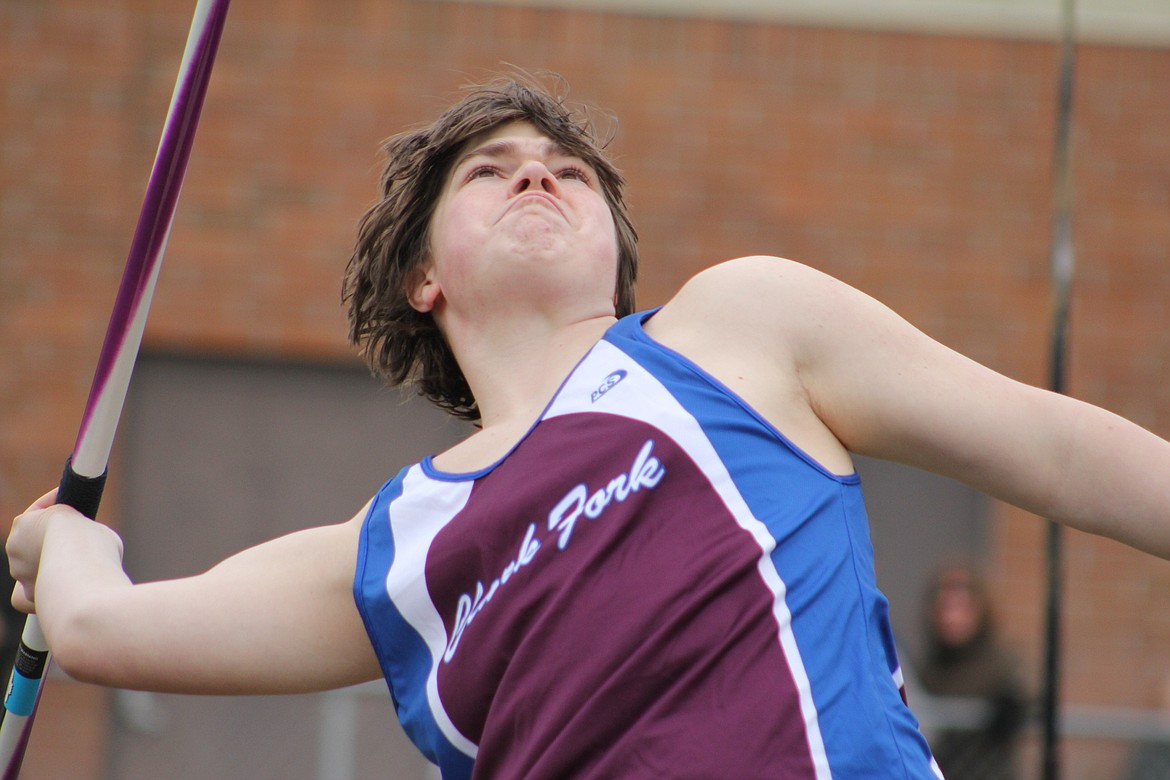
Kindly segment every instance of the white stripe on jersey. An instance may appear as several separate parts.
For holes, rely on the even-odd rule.
[[[478,754],[478,746],[459,731],[450,719],[439,697],[437,677],[439,664],[448,645],[448,636],[442,619],[430,598],[425,583],[425,566],[428,551],[435,537],[465,505],[470,495],[473,481],[451,482],[432,480],[425,475],[420,465],[414,465],[405,476],[401,495],[389,504],[389,513],[395,553],[386,580],[387,592],[395,594],[394,603],[403,617],[425,641],[431,656],[431,663],[426,686],[427,703],[437,726],[452,745],[465,754],[473,758]]]

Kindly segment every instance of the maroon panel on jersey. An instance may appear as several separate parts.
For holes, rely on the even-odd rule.
[[[477,482],[465,509],[436,536],[425,570],[430,594],[453,640],[438,673],[440,697],[455,726],[480,746],[474,773],[485,778],[632,777],[814,777],[797,692],[777,638],[772,595],[757,571],[762,550],[737,523],[696,465],[671,439],[644,423],[602,414],[579,414],[545,420],[507,460]],[[563,458],[565,448],[572,448],[579,456]]]

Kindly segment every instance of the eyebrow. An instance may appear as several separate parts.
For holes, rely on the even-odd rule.
[[[520,145],[513,140],[501,139],[472,149],[460,157],[452,168],[457,168],[470,159],[476,157],[484,157],[496,159],[515,153]],[[563,156],[581,159],[580,155],[570,152],[564,145],[552,140],[546,140],[540,146],[540,152],[546,157]]]

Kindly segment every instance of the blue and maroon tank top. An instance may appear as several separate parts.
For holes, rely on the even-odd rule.
[[[428,458],[398,474],[379,491],[364,524],[355,579],[355,597],[406,733],[448,778],[784,778],[790,780],[841,778],[937,778],[930,753],[902,696],[886,601],[877,588],[859,478],[833,475],[808,457],[721,383],[644,333],[642,312],[618,321],[577,365],[528,434],[501,461],[477,473],[443,473]]]

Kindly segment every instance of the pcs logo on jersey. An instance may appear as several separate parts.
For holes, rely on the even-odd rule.
[[[612,389],[627,376],[627,371],[620,369],[607,375],[598,388],[593,391],[591,395],[591,402],[597,402],[601,397]]]

